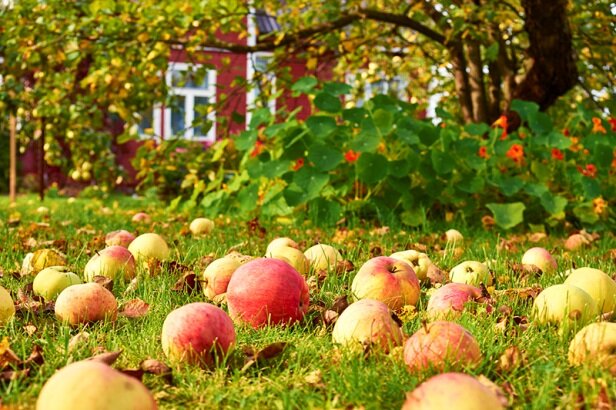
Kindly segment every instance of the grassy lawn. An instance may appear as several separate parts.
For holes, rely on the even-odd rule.
[[[272,409],[305,408],[333,408],[400,409],[406,395],[432,373],[413,374],[407,370],[400,347],[387,355],[377,352],[359,354],[339,347],[332,343],[331,329],[321,322],[319,307],[329,308],[340,295],[350,295],[350,285],[357,269],[373,256],[420,246],[442,270],[447,270],[464,260],[495,260],[493,267],[496,283],[492,291],[495,306],[473,305],[457,320],[477,338],[483,355],[481,363],[467,373],[484,376],[500,386],[513,408],[596,407],[610,398],[616,400],[616,381],[609,371],[594,366],[572,367],[567,363],[567,349],[575,331],[537,325],[529,318],[532,302],[502,290],[563,283],[563,274],[537,276],[521,274],[512,263],[519,263],[524,250],[539,245],[552,251],[562,272],[574,266],[590,266],[616,275],[613,250],[616,246],[615,234],[605,233],[590,246],[575,252],[564,251],[564,237],[550,235],[532,243],[530,235],[501,233],[463,226],[429,226],[417,231],[377,228],[357,222],[354,228],[324,230],[302,221],[278,221],[251,231],[247,223],[218,217],[215,232],[204,238],[193,238],[186,229],[194,215],[167,213],[162,205],[147,199],[117,198],[102,202],[94,199],[47,199],[43,205],[49,209],[47,216],[36,211],[41,204],[33,197],[21,197],[16,207],[9,207],[7,197],[0,197],[0,284],[10,290],[15,300],[20,289],[33,280],[33,276],[15,277],[27,252],[46,247],[56,247],[65,252],[72,270],[80,275],[93,252],[102,249],[104,233],[123,228],[135,233],[156,232],[164,236],[172,249],[172,259],[200,274],[204,270],[206,256],[221,257],[232,249],[254,256],[262,256],[269,241],[278,236],[291,236],[305,249],[318,241],[336,246],[356,269],[343,274],[330,273],[322,282],[309,278],[312,309],[302,323],[285,328],[277,327],[255,330],[237,325],[238,345],[225,365],[212,370],[173,365],[173,384],[158,375],[144,374],[143,382],[153,393],[161,408],[193,409],[222,408]],[[31,366],[28,376],[0,382],[0,408],[33,408],[42,385],[58,368],[100,352],[123,350],[114,367],[135,370],[144,359],[155,358],[167,363],[159,340],[163,320],[170,311],[186,303],[205,300],[203,293],[172,290],[182,273],[165,271],[154,277],[142,275],[136,287],[116,282],[113,291],[120,304],[139,297],[151,306],[146,316],[139,318],[119,317],[115,323],[97,323],[74,329],[57,322],[52,312],[23,312],[0,330],[0,340],[7,338],[13,351],[23,360],[39,345],[45,362]],[[431,289],[424,283],[417,310],[401,313],[405,335],[414,334],[426,319],[425,308]],[[277,342],[287,343],[282,353],[247,366],[245,349],[264,347]],[[459,252],[446,245],[440,234],[451,227],[461,230],[466,238]],[[153,216],[152,224],[131,223],[131,215],[142,210]],[[69,343],[80,331],[90,334],[78,343]],[[520,356],[505,355],[515,345]],[[520,320],[529,319],[528,327],[519,325]]]

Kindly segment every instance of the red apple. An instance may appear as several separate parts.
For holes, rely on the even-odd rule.
[[[458,283],[449,283],[435,290],[428,302],[427,309],[428,315],[432,318],[438,318],[445,317],[449,315],[454,316],[458,316],[464,310],[464,306],[467,302],[472,301],[482,296],[481,289],[470,285]]]
[[[95,254],[87,263],[84,270],[84,275],[87,281],[92,281],[95,276],[104,276],[113,279],[121,274],[123,279],[130,280],[135,277],[136,271],[136,265],[134,257],[128,249],[122,246],[115,245],[106,248]]]
[[[303,318],[308,309],[309,301],[309,289],[304,279],[292,266],[285,262],[274,258],[257,258],[243,265],[235,271],[229,282],[227,290],[227,299],[230,316],[235,320],[248,324],[255,328],[271,324],[286,324],[299,321]]]
[[[75,325],[108,319],[115,320],[117,315],[117,301],[112,293],[98,283],[86,283],[84,284],[77,284],[67,287],[58,295],[55,305],[55,314],[58,319],[70,325]]]
[[[460,368],[478,364],[481,360],[481,351],[476,339],[463,327],[457,323],[446,321],[437,321],[423,326],[407,340],[404,347],[404,359],[411,372],[421,372],[432,369],[442,371],[448,366]]]
[[[557,268],[557,263],[550,253],[550,252],[543,248],[539,247],[534,247],[527,250],[522,257],[522,263],[526,269],[530,269],[534,266],[540,269],[544,273],[550,274],[556,272]]]
[[[235,344],[236,340],[236,335],[232,320],[223,310],[211,304],[202,302],[188,304],[174,310],[168,314],[163,324],[161,340],[164,352],[170,360],[180,362],[209,367],[214,365],[228,354]]]
[[[132,217],[132,221],[138,223],[150,223],[152,219],[151,220],[151,216],[144,212],[138,212]]]
[[[372,299],[379,300],[387,304],[390,309],[395,310],[399,309],[406,305],[415,305],[419,299],[420,291],[419,282],[412,268],[408,263],[391,257],[380,256],[371,259],[364,263],[357,273],[352,283],[351,289],[353,294],[356,299]]]
[[[108,233],[105,238],[105,246],[119,246],[128,247],[135,238],[133,234],[125,230],[117,230]]]

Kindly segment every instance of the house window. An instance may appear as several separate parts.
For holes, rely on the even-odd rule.
[[[276,90],[276,74],[269,69],[273,57],[272,53],[258,53],[248,54],[247,59],[247,68],[248,80],[250,87],[247,97],[247,124],[249,124],[252,110],[263,107],[268,107],[273,114],[276,109],[276,100],[275,96]]]

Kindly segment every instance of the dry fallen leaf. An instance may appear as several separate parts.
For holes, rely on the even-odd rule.
[[[324,383],[323,382],[323,377],[322,372],[318,369],[316,369],[307,374],[304,378],[304,381],[309,385],[316,388],[322,388],[326,387]]]
[[[506,373],[510,372],[515,369],[523,365],[525,360],[523,352],[516,346],[509,346],[503,353],[499,358],[498,363],[498,368],[501,372]]]
[[[133,299],[123,304],[119,312],[120,315],[130,318],[137,318],[144,317],[148,313],[150,305],[144,301],[140,299]]]
[[[169,384],[172,384],[172,369],[164,363],[154,359],[147,359],[142,361],[140,365],[140,369],[147,373],[155,375],[160,376]]]
[[[194,272],[190,272],[184,274],[174,285],[171,290],[182,292],[186,292],[190,294],[195,292],[199,292],[201,288],[201,284],[197,276]]]
[[[107,364],[111,366],[118,358],[121,354],[123,350],[118,350],[120,351],[107,352],[101,353],[93,356],[85,360],[89,360],[102,362]]]
[[[4,337],[0,343],[0,371],[8,367],[17,365],[21,362],[20,358],[10,349],[10,343],[8,337]]]
[[[113,291],[113,279],[103,276],[97,275],[92,278],[92,281],[99,284],[111,292]]]

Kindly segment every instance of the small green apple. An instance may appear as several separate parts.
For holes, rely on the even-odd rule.
[[[492,278],[488,267],[484,263],[476,261],[464,261],[450,270],[450,281],[456,283],[463,283],[476,286],[483,284],[489,287],[492,283]]]
[[[41,296],[47,301],[54,301],[60,292],[69,286],[82,283],[81,279],[67,267],[63,266],[53,266],[41,270],[36,276],[33,282],[33,290],[34,294]]]
[[[10,294],[4,287],[0,286],[0,324],[6,323],[12,318],[15,313],[15,308],[14,303]]]
[[[423,281],[427,279],[430,268],[433,264],[427,254],[414,250],[406,250],[402,251],[396,252],[390,255],[390,257],[407,262],[412,267],[416,274],[417,278],[421,281]]]
[[[311,267],[316,271],[322,270],[335,269],[336,263],[343,260],[342,256],[339,251],[330,245],[324,244],[318,244],[311,247],[304,252],[305,255],[310,262]]]

